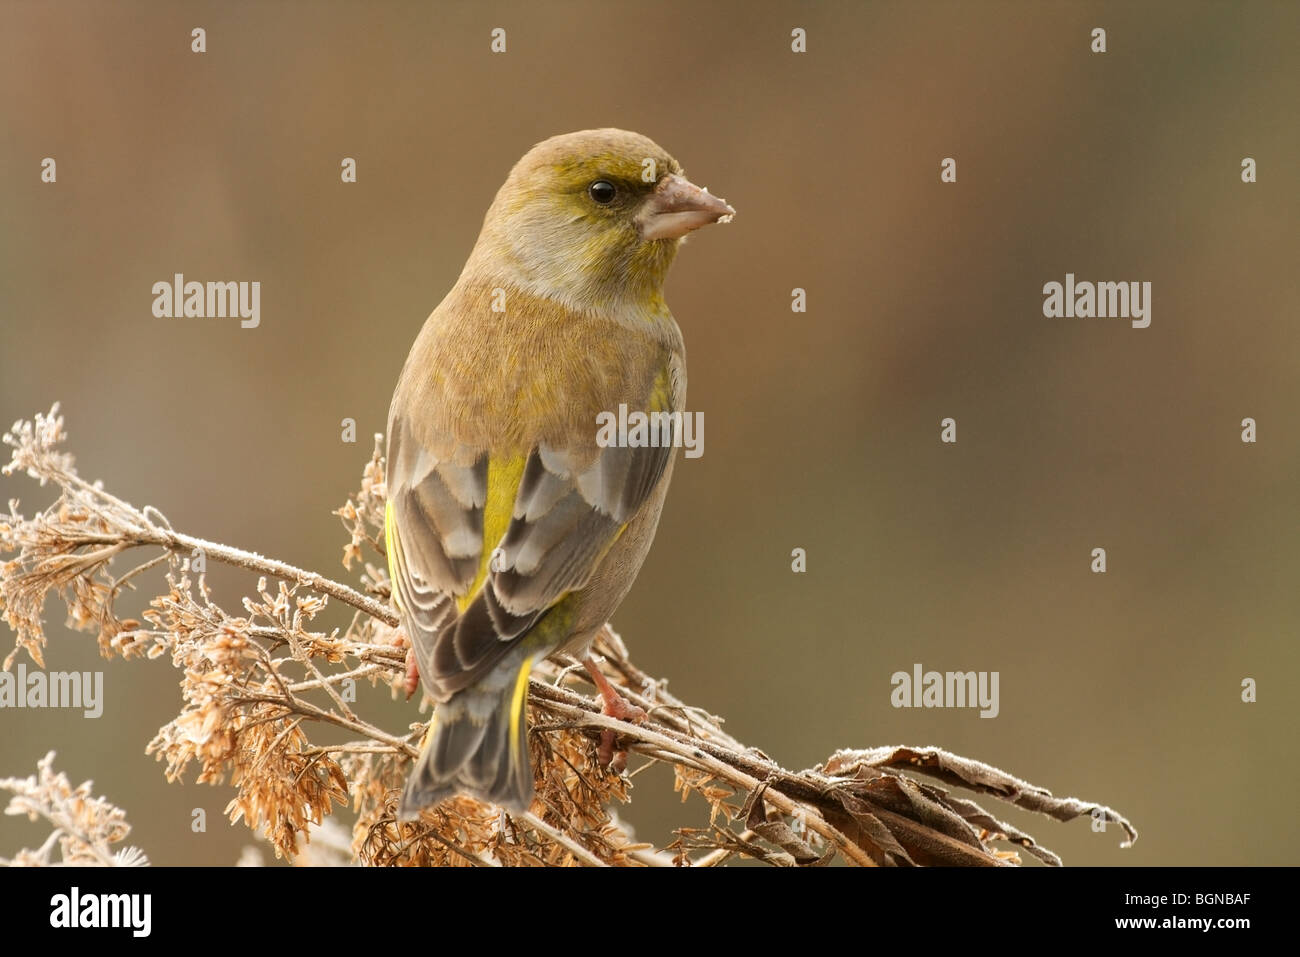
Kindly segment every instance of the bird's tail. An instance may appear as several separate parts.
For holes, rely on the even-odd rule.
[[[509,655],[480,681],[456,694],[453,699],[437,706],[415,767],[408,777],[397,816],[405,821],[417,817],[420,811],[460,792],[521,814],[527,810],[533,795],[533,778],[528,752],[526,730],[528,679],[536,656]]]

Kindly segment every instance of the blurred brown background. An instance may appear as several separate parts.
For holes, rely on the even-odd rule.
[[[672,3],[4,3],[0,15],[0,424],[62,403],[82,473],[138,504],[154,503],[181,529],[337,575],[344,534],[331,513],[355,487],[412,338],[459,272],[490,200],[512,163],[540,138],[606,124],[647,133],[740,211],[734,223],[694,236],[672,270],[667,295],[689,343],[690,409],[705,412],[705,456],[679,462],[655,549],[615,621],[639,664],[789,767],[810,766],[841,746],[935,744],[1000,765],[1056,792],[1105,802],[1130,815],[1143,836],[1126,852],[1117,833],[1007,814],[1074,864],[1297,863],[1294,801],[1300,498],[1297,127],[1299,7],[1292,3]],[[63,712],[0,711],[0,775],[26,775],[51,747],[61,769],[127,808],[137,843],[158,863],[233,863],[252,835],[221,818],[232,789],[168,785],[143,745],[179,708],[176,673],[164,662],[101,661],[90,638],[65,632],[54,604],[48,668],[105,670],[105,713],[98,721]],[[1082,280],[1150,280],[1153,324],[1043,318],[1041,287],[1069,271]],[[1001,672],[1001,714],[891,708],[889,675],[912,667]],[[178,272],[193,280],[260,280],[262,323],[153,318],[151,285]],[[651,839],[706,818],[702,803],[679,806],[666,775],[643,775],[626,814]],[[361,701],[399,730],[418,715],[363,685]],[[37,840],[38,827],[0,819],[0,855]],[[28,513],[48,500],[29,480],[0,482]],[[232,606],[251,580],[221,570],[210,577]],[[1109,573],[1090,574],[1090,549],[1107,548]],[[939,443],[943,417],[957,418],[959,444]],[[359,183],[339,182],[343,156],[358,159]],[[1244,416],[1259,421],[1258,445],[1238,440]],[[1245,676],[1260,680],[1258,704],[1239,701]],[[940,184],[939,162],[957,158],[958,183]],[[508,53],[488,52],[494,26],[507,28]],[[1259,161],[1258,184],[1240,182],[1242,157]],[[1109,53],[1088,51],[1094,26],[1107,29]],[[44,156],[58,160],[57,185],[38,180]],[[791,548],[808,549],[807,574],[790,572]],[[808,290],[808,313],[790,312],[791,288]],[[790,52],[792,27],[808,30],[808,53]],[[342,418],[357,419],[358,444],[340,442]],[[189,52],[193,27],[207,29],[207,53]],[[190,832],[193,807],[208,810],[208,832]]]

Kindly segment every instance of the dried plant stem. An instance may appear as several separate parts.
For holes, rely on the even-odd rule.
[[[294,583],[334,598],[394,628],[400,623],[396,613],[389,607],[343,584],[316,573],[250,552],[170,530],[152,526],[139,530],[135,537],[127,540],[126,544],[160,546],[183,555],[192,555],[196,549],[202,549],[205,555],[223,563]]]
[[[364,864],[718,865],[740,854],[783,866],[823,864],[835,857],[856,865],[945,863],[993,866],[1011,863],[1016,853],[995,850],[994,841],[1007,842],[1055,865],[1057,857],[970,800],[910,776],[916,773],[1063,821],[1084,816],[1121,826],[1131,844],[1137,831],[1110,807],[1053,795],[994,767],[932,748],[896,747],[837,751],[819,767],[793,772],[725,732],[721,718],[683,701],[632,663],[619,636],[606,626],[595,647],[625,696],[650,716],[641,726],[613,719],[569,685],[591,680],[574,662],[542,662],[529,680],[530,746],[538,781],[533,810],[513,818],[463,796],[449,799],[414,822],[397,822],[393,807],[423,729],[397,735],[371,722],[343,682],[402,683],[406,653],[397,616],[387,604],[322,574],[179,531],[156,509],[135,507],[76,475],[70,455],[57,449],[64,436],[56,408],[3,436],[14,452],[4,474],[19,470],[61,489],[60,499],[32,518],[0,513],[0,560],[0,593],[0,611],[17,634],[16,649],[43,665],[43,604],[51,591],[65,599],[73,627],[96,633],[102,653],[131,657],[168,655],[182,676],[183,710],[148,744],[174,780],[196,762],[201,783],[233,779],[239,790],[227,813],[265,831],[279,854],[295,856],[300,842],[340,803],[351,803],[357,814],[351,853]],[[677,789],[702,796],[709,805],[708,827],[679,827],[678,840],[661,851],[633,841],[607,808],[628,798],[628,779],[599,765],[596,743],[612,730],[624,749],[675,768]],[[378,441],[358,495],[337,512],[351,536],[344,563],[359,560],[364,543],[381,551],[385,466]],[[56,829],[43,846],[14,860],[44,861],[71,819],[58,809],[92,806],[65,801],[71,787],[51,770],[52,753],[40,767],[41,782],[7,780],[23,812],[45,817]],[[244,597],[244,615],[231,616],[212,600],[202,575],[192,581],[186,561],[201,551],[205,558],[260,575],[256,596]],[[88,832],[73,852],[78,863],[140,863],[144,855],[106,850],[126,829],[120,810],[96,803],[107,837]],[[150,624],[119,616],[113,606],[125,586],[138,587],[146,572],[167,563],[166,588],[141,615]],[[345,634],[312,632],[306,628],[331,598],[355,610]],[[163,549],[115,578],[108,562],[138,547]],[[338,745],[314,745],[306,731],[322,725],[342,728],[354,739]],[[385,573],[368,567],[361,583],[376,596],[388,593]]]
[[[395,751],[401,752],[412,758],[418,756],[418,750],[406,739],[388,734],[367,723],[340,715],[295,696],[287,700],[273,695],[244,692],[235,692],[233,696],[236,700],[251,703],[263,703],[281,706],[286,713],[293,713],[334,725],[372,738],[387,745]]]
[[[376,664],[368,664],[348,671],[320,676],[309,680],[298,682],[288,685],[288,691],[295,693],[335,685],[344,681],[382,675],[392,669]]]
[[[646,725],[636,726],[593,712],[589,703],[578,704],[557,700],[556,689],[543,683],[540,689],[535,683],[529,692],[547,700],[546,711],[571,719],[573,726],[586,730],[610,730],[620,735],[628,749],[662,760],[688,765],[734,785],[739,791],[750,792],[757,790],[764,782],[739,768],[742,757],[699,740],[684,739],[674,732],[660,731]],[[829,824],[816,809],[805,808],[809,826],[844,854],[848,860],[866,866],[874,866],[871,858],[837,829]],[[797,802],[770,786],[763,796],[784,814],[795,814]],[[772,778],[787,774],[774,764]]]
[[[548,824],[532,812],[527,812],[519,818],[537,831],[545,835],[574,855],[575,859],[586,866],[595,867],[607,867],[608,865],[593,855],[590,851],[561,831]]]

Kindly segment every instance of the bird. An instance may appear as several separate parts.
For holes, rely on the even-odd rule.
[[[653,540],[671,476],[688,381],[683,336],[663,297],[664,278],[687,233],[734,217],[734,207],[687,179],[679,163],[651,138],[607,127],[554,136],[535,145],[515,164],[487,211],[477,240],[455,284],[425,321],[400,372],[388,415],[385,541],[394,604],[411,647],[412,665],[435,709],[396,810],[404,821],[458,793],[523,814],[535,794],[527,740],[527,688],[532,666],[554,654],[580,657],[600,692],[604,713],[635,722],[646,718],[604,678],[589,651],[595,638],[630,589]],[[597,424],[623,407],[650,415],[660,413],[672,438],[650,446],[603,438]],[[597,754],[605,765],[612,759],[614,734],[605,732]]]

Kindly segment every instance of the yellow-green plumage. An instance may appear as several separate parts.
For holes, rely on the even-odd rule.
[[[533,664],[560,649],[582,654],[629,589],[652,539],[672,469],[672,448],[601,448],[597,441],[597,415],[618,410],[682,411],[686,395],[682,336],[662,297],[662,281],[685,231],[730,212],[721,201],[686,184],[675,161],[645,137],[613,129],[556,137],[534,148],[516,165],[485,218],[483,230],[458,282],[424,324],[400,377],[389,415],[389,502],[385,525],[394,598],[437,713],[399,809],[406,817],[458,791],[520,810],[533,794],[525,732],[527,676]],[[640,179],[648,160],[659,176],[648,183]]]

